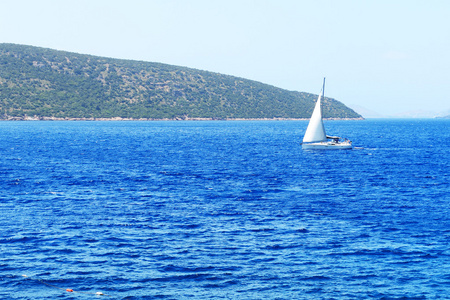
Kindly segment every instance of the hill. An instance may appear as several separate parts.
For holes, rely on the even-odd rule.
[[[310,118],[317,95],[308,93],[289,91],[258,82],[232,76],[182,67],[158,63],[116,59],[74,53],[30,46],[11,44],[0,44],[0,119],[21,119],[29,117],[42,118],[90,118],[177,119],[208,118],[212,119],[293,118]],[[324,102],[324,117],[333,118],[360,118],[360,115],[334,99],[326,98]]]

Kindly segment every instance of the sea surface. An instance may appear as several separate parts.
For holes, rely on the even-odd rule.
[[[326,133],[347,137],[353,141],[354,150],[326,151],[302,151],[300,143],[307,126],[307,121],[265,121],[65,122],[0,122],[0,299],[450,299],[450,120],[380,120],[358,121],[325,121]]]

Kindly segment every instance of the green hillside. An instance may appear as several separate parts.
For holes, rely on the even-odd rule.
[[[310,118],[317,95],[307,93],[289,91],[246,79],[210,72],[159,63],[114,59],[14,44],[0,44],[0,119],[19,119],[27,116],[41,118],[91,118],[174,119],[205,118],[217,119],[288,118]],[[361,116],[341,103],[333,99],[326,98],[324,102],[324,116],[330,118],[360,118]]]

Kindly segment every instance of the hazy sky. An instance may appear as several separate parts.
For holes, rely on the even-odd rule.
[[[357,0],[183,0],[38,0],[11,0],[2,2],[0,13],[0,42],[31,45],[94,55],[173,64],[247,78],[290,90],[319,93],[323,76],[327,77],[326,95],[349,105],[356,104],[386,115],[411,110],[441,111],[450,109],[450,1],[444,0]]]

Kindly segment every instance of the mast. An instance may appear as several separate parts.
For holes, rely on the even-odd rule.
[[[323,112],[321,101],[324,101],[324,97],[325,83],[326,77],[324,77],[323,80],[323,84],[320,102],[320,110],[321,118],[322,120]],[[323,127],[323,123],[322,121],[322,125]]]
[[[325,82],[326,77],[324,77],[323,81],[322,96],[323,98],[324,96]]]

